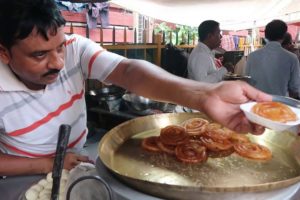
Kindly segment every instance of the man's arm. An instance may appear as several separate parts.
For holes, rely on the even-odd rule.
[[[28,158],[16,156],[0,153],[0,175],[3,176],[17,175],[32,174],[45,174],[51,171],[53,163],[53,160],[50,158]]]
[[[170,102],[188,107],[194,109],[204,111],[211,119],[224,125],[233,130],[244,132],[250,131],[256,133],[262,133],[262,130],[256,130],[254,125],[247,120],[240,108],[240,104],[250,101],[271,101],[273,97],[257,90],[246,83],[241,81],[227,81],[216,84],[203,83],[178,77],[170,74],[159,67],[146,61],[126,59],[122,61],[111,74],[107,77],[106,81],[123,87],[134,93],[153,99]]]
[[[197,57],[193,58],[194,59],[189,60],[189,66],[192,70],[193,74],[193,80],[195,80],[210,83],[216,83],[221,81],[223,76],[227,73],[227,69],[225,67],[221,67],[215,70],[214,69],[216,68],[213,60],[205,54],[198,54]]]
[[[289,91],[289,97],[300,100],[299,95],[299,93],[297,92]]]
[[[292,70],[290,73],[291,75],[291,77],[288,84],[288,88],[289,96],[296,99],[299,99],[300,97],[299,92],[300,94],[300,65],[298,59],[294,59]]]
[[[229,71],[224,67],[222,67],[213,72],[208,74],[207,75],[203,80],[204,81],[210,83],[216,83],[222,81],[223,76]]]
[[[52,171],[54,159],[53,157],[37,158],[28,158],[11,155],[0,153],[0,176],[20,175],[24,175],[31,174],[29,175],[38,174],[46,174]],[[89,162],[89,161],[88,157],[71,153],[67,153],[65,157],[64,164],[64,169],[70,170],[81,162]]]

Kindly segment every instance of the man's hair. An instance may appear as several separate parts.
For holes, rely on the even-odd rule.
[[[205,21],[204,21],[199,25],[198,29],[198,33],[199,41],[203,41],[207,38],[210,33],[214,33],[217,28],[219,27],[219,23],[213,20],[207,20]]]
[[[287,31],[285,35],[284,35],[282,43],[281,43],[283,46],[292,44],[293,41],[292,38],[291,34],[288,32]]]
[[[35,27],[37,29],[37,33],[42,35],[47,41],[48,39],[47,33],[50,29],[54,35],[57,33],[57,29],[65,24],[66,22],[58,9],[54,0],[0,0],[0,43],[4,46],[9,49],[15,44],[17,40],[21,40],[26,38],[32,31]]]
[[[287,25],[284,21],[280,20],[274,20],[270,22],[266,25],[265,32],[265,37],[270,41],[275,41],[283,39],[283,38],[287,31]]]

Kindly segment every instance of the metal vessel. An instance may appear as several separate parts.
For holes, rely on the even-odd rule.
[[[206,163],[198,164],[187,164],[179,162],[172,156],[147,152],[141,148],[141,140],[146,137],[153,135],[158,135],[161,128],[171,124],[179,124],[190,118],[197,117],[208,118],[204,115],[200,113],[170,113],[168,114],[159,114],[136,118],[119,125],[108,132],[102,139],[99,144],[99,157],[107,168],[122,181],[134,188],[149,194],[168,199],[196,199],[199,194],[205,192],[213,193],[224,192],[258,192],[269,191],[289,186],[300,181],[300,140],[297,136],[287,132],[276,132],[267,129],[263,135],[259,136],[249,135],[252,141],[266,146],[273,152],[273,158],[269,161],[255,161],[243,158],[236,154],[223,158],[209,158]]]

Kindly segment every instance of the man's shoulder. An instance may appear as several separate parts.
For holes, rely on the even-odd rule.
[[[75,43],[79,44],[78,43],[86,44],[86,42],[94,43],[93,41],[88,38],[82,36],[77,34],[66,34],[65,37],[66,42],[66,46],[72,46],[69,44],[77,44]]]
[[[265,47],[261,47],[263,48],[259,48],[251,52],[249,55],[253,55],[260,54],[265,52]]]
[[[65,34],[65,36],[67,39],[78,38],[84,38],[84,37],[78,34],[72,33],[74,34]]]
[[[256,59],[254,58],[260,57],[266,54],[265,49],[263,48],[259,48],[261,49],[258,49],[252,52],[247,56],[247,60]]]
[[[211,58],[209,57],[211,56],[206,53],[200,52],[193,52],[195,53],[191,53],[188,58],[188,67],[191,67],[191,65],[195,65],[196,68],[198,66],[205,63],[210,62]]]
[[[285,49],[283,49],[281,50],[283,55],[288,57],[292,60],[296,60],[294,61],[298,60],[298,58],[296,54]]]
[[[204,57],[202,58],[208,57],[206,58],[210,57],[210,55],[203,47],[202,49],[200,45],[199,47],[199,43],[192,51],[189,57],[193,57],[191,58],[198,57]]]

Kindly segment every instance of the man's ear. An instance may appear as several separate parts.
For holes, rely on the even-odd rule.
[[[7,48],[0,44],[0,59],[4,64],[8,64],[9,63],[10,57],[9,50]]]
[[[207,38],[208,39],[210,39],[215,36],[214,35],[213,33],[208,33]]]

